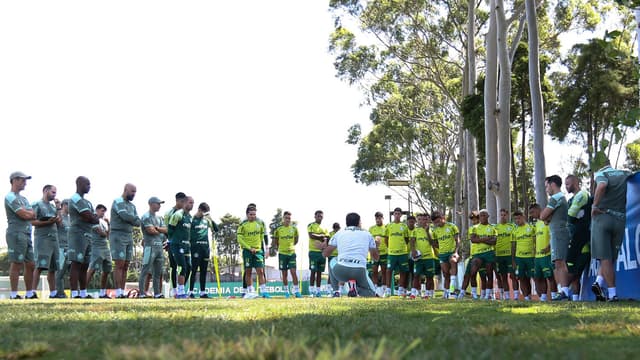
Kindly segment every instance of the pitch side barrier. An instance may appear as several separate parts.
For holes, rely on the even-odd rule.
[[[617,296],[621,299],[640,299],[640,172],[634,174],[628,179],[627,190],[626,225],[624,240],[619,252],[617,261],[614,265],[616,270],[616,278]],[[592,260],[589,268],[583,275],[582,282],[581,295],[582,299],[595,301],[595,296],[591,291],[591,284],[594,282],[597,275],[598,265],[597,261]]]

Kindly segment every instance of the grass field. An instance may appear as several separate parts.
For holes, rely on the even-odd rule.
[[[279,299],[263,300],[221,299],[199,300],[73,300],[0,301],[0,358],[15,359],[29,358],[186,359],[322,359],[529,358],[595,359],[600,358],[635,358],[640,351],[640,303],[622,302],[616,304],[571,302],[556,303],[492,302],[464,301],[343,298],[337,299],[305,299],[291,300]]]

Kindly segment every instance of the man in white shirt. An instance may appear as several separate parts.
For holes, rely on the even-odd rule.
[[[346,228],[336,233],[330,240],[327,247],[323,251],[323,256],[328,257],[336,248],[338,251],[338,256],[331,261],[329,268],[332,288],[334,297],[339,297],[340,293],[338,289],[340,282],[345,282],[354,281],[357,288],[357,294],[364,297],[371,297],[375,296],[375,287],[368,276],[366,267],[367,261],[367,252],[371,253],[371,257],[374,261],[379,259],[379,253],[375,242],[371,234],[367,231],[360,228],[360,216],[356,213],[349,213],[346,217]]]

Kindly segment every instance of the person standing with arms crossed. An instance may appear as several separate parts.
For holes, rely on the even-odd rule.
[[[116,290],[116,298],[124,298],[128,297],[124,293],[129,264],[133,256],[133,227],[140,227],[141,223],[135,205],[131,202],[134,198],[137,191],[135,185],[129,183],[125,185],[123,193],[121,197],[116,198],[113,202],[111,210],[111,230],[109,238],[112,256],[115,263],[115,270],[114,274]]]
[[[549,223],[551,252],[551,259],[554,265],[554,274],[556,282],[561,285],[561,291],[551,300],[554,301],[572,299],[569,287],[569,277],[568,268],[566,263],[570,239],[570,234],[567,222],[568,218],[568,204],[564,195],[561,190],[562,180],[558,175],[553,175],[545,178],[545,185],[547,193],[550,197],[546,208],[543,209],[540,215],[540,219]]]
[[[90,191],[91,186],[90,181],[87,177],[79,176],[76,180],[76,186],[77,190],[70,200],[69,210],[71,222],[71,226],[69,232],[69,244],[68,255],[71,262],[70,282],[72,298],[90,298],[86,291],[87,283],[87,272],[89,265],[91,250],[91,245],[93,226],[99,224],[99,220],[90,201],[83,197]]]
[[[20,192],[25,189],[27,180],[32,177],[18,171],[10,174],[11,191],[5,196],[5,208],[8,224],[6,232],[6,236],[10,265],[9,272],[11,293],[10,294],[10,299],[23,299],[17,292],[20,271],[23,270],[26,293],[25,298],[34,298],[32,287],[32,279],[34,268],[34,258],[33,247],[31,239],[31,221],[36,219],[36,215],[28,201]]]
[[[164,201],[154,196],[148,199],[149,211],[141,217],[143,237],[143,266],[139,278],[139,288],[140,290],[139,297],[143,298],[147,297],[146,290],[146,278],[151,273],[153,281],[153,298],[164,298],[161,287],[162,283],[161,279],[164,262],[163,246],[164,238],[167,233],[167,229],[162,217],[156,215]]]
[[[69,199],[65,199],[61,202],[60,207],[59,216],[61,217],[61,221],[57,224],[58,236],[58,261],[59,269],[56,273],[56,294],[55,298],[65,298],[67,297],[64,291],[64,277],[70,270],[70,264],[67,253],[68,249],[68,238],[70,225],[69,208]]]

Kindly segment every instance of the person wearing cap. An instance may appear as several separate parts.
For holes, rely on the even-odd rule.
[[[91,281],[93,274],[97,271],[101,271],[99,298],[106,299],[112,299],[106,292],[107,282],[108,276],[113,272],[113,264],[109,244],[110,227],[108,220],[104,217],[107,210],[106,206],[102,204],[98,204],[95,211],[100,223],[94,225],[92,229],[90,264],[87,275],[87,284]]]
[[[381,296],[385,293],[387,288],[385,282],[387,258],[388,251],[384,239],[386,232],[386,225],[383,224],[384,216],[381,212],[376,212],[374,215],[376,224],[370,227],[369,230],[370,234],[374,237],[375,242],[378,247],[379,255],[379,259],[375,260],[371,259],[371,274],[374,285],[376,285],[377,294]]]
[[[391,296],[391,279],[394,269],[400,273],[398,287],[398,295],[403,297],[406,296],[407,279],[407,275],[409,271],[409,250],[408,245],[409,239],[408,228],[406,224],[401,222],[402,210],[398,206],[393,213],[393,222],[389,223],[386,228],[385,238],[384,240],[388,249],[388,256],[386,278],[386,283],[387,287],[386,292],[382,294],[384,297]]]
[[[176,262],[177,268],[179,271],[177,280],[178,284],[176,298],[181,299],[189,298],[185,292],[185,284],[190,275],[191,269],[190,236],[191,232],[192,218],[190,214],[194,204],[194,200],[191,196],[187,196],[185,200],[183,208],[174,212],[170,219],[168,224],[173,228],[170,249]]]
[[[90,191],[91,186],[90,181],[87,177],[79,176],[76,180],[76,193],[70,198],[69,209],[71,224],[69,231],[69,240],[68,255],[71,262],[70,280],[71,294],[71,298],[90,298],[86,291],[87,281],[87,272],[89,265],[91,249],[91,244],[94,225],[99,224],[99,219],[90,201],[83,197]]]
[[[330,239],[328,245],[324,248],[322,253],[324,257],[328,257],[337,247],[338,251],[338,256],[330,262],[329,267],[332,288],[334,297],[340,297],[339,287],[339,283],[355,280],[355,287],[350,291],[349,296],[354,296],[371,297],[375,296],[375,287],[368,275],[366,270],[367,256],[368,252],[373,259],[378,259],[379,256],[376,244],[371,234],[367,231],[360,228],[360,216],[356,213],[350,213],[346,215],[346,228],[338,233]]]
[[[146,280],[149,274],[151,274],[153,283],[153,298],[163,298],[161,286],[162,285],[161,278],[165,259],[163,251],[163,243],[168,230],[164,222],[163,218],[157,215],[164,201],[155,196],[148,199],[149,211],[144,214],[141,219],[143,238],[143,251],[142,268],[139,278],[139,286],[140,292],[138,296],[142,298],[147,297],[147,284]]]
[[[56,273],[56,294],[55,298],[65,298],[67,297],[64,291],[64,280],[65,276],[70,270],[70,264],[67,253],[68,249],[68,238],[70,225],[69,208],[69,199],[64,199],[60,205],[58,214],[62,220],[57,224],[58,238],[58,261],[59,269]]]
[[[511,247],[512,237],[512,233],[516,226],[509,221],[509,210],[500,208],[499,223],[494,225],[497,232],[497,238],[495,247],[496,257],[496,268],[498,288],[500,299],[509,300],[510,296],[508,279],[511,278],[512,287],[515,295],[519,289],[512,264],[512,251]]]
[[[11,299],[21,299],[17,292],[20,271],[23,270],[27,298],[33,298],[32,286],[34,266],[34,256],[31,238],[31,221],[36,219],[35,213],[27,199],[19,193],[26,188],[27,180],[32,178],[22,172],[17,171],[10,174],[11,191],[5,196],[5,209],[8,225],[6,231],[6,238],[10,263],[9,274],[11,291],[10,296]]]
[[[206,278],[208,270],[208,265],[211,254],[211,247],[209,237],[209,230],[213,235],[218,231],[218,227],[209,214],[210,208],[206,201],[199,204],[198,209],[192,218],[190,239],[191,245],[191,257],[192,267],[189,285],[189,297],[194,299],[197,295],[201,298],[208,298],[206,291]],[[199,294],[194,293],[194,289],[196,278],[195,276],[196,270],[199,274],[199,281],[200,289]]]
[[[173,255],[170,249],[174,231],[175,229],[170,223],[171,216],[176,212],[182,209],[184,205],[187,200],[187,195],[182,192],[178,192],[175,196],[175,205],[165,213],[164,218],[164,222],[167,227],[167,240],[164,245],[164,249],[168,252],[169,263],[170,267],[170,279],[172,287],[171,289],[172,296],[177,296],[177,264]]]
[[[115,263],[114,277],[116,289],[116,298],[126,298],[124,292],[129,264],[133,256],[133,227],[141,227],[141,222],[135,206],[132,202],[135,196],[137,190],[135,184],[127,183],[124,188],[122,196],[116,198],[113,202],[111,210],[111,230],[109,238],[112,256]]]
[[[433,222],[432,232],[431,234],[434,241],[438,244],[439,258],[441,270],[444,277],[444,291],[443,298],[448,299],[451,294],[457,292],[457,264],[460,258],[459,253],[460,243],[458,227],[454,223],[447,222],[443,214],[437,211],[432,214],[431,218]]]
[[[56,277],[56,272],[59,268],[58,261],[58,232],[57,225],[61,223],[61,218],[58,214],[57,207],[51,202],[55,199],[57,192],[57,188],[52,185],[45,185],[43,188],[43,198],[32,205],[36,218],[32,223],[34,230],[34,238],[36,265],[33,276],[33,289],[37,289],[41,272],[47,270],[47,279],[50,291],[49,297],[53,298],[57,298],[57,293],[55,281]]]

